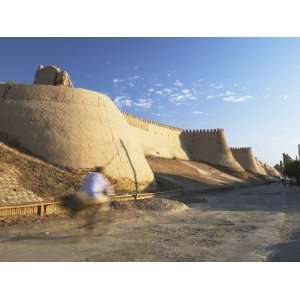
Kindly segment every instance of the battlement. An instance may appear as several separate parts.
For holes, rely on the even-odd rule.
[[[211,129],[185,129],[173,126],[168,125],[158,122],[150,120],[145,119],[134,115],[124,111],[121,111],[121,112],[127,119],[128,120],[133,119],[143,124],[150,125],[159,126],[159,127],[173,130],[182,132],[184,134],[202,134],[215,133],[219,133],[224,132],[224,129],[219,128]],[[134,124],[130,124],[134,126],[138,124],[136,123]]]
[[[231,147],[231,150],[234,151],[250,151],[253,149],[250,147]]]
[[[183,134],[204,134],[219,133],[223,133],[224,131],[224,129],[218,128],[214,129],[187,129],[183,130]]]

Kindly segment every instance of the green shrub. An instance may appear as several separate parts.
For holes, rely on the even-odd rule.
[[[10,85],[14,85],[18,83],[14,80],[9,80],[5,82],[7,83],[6,84]]]
[[[284,168],[284,174],[289,177],[295,179],[297,184],[300,185],[300,161],[293,161],[286,163],[286,164]]]

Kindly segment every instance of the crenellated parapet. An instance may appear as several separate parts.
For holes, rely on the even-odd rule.
[[[231,147],[231,150],[236,151],[240,150],[241,151],[250,151],[253,149],[250,147]]]
[[[127,112],[123,111],[120,112],[126,117],[126,118],[130,124],[130,125],[145,128],[150,128],[146,125],[149,125],[156,126],[161,128],[173,130],[177,132],[181,132],[183,134],[189,134],[187,133],[196,134],[202,134],[219,133],[223,133],[224,129],[219,128],[211,129],[184,129],[177,127],[172,126],[155,121],[150,120],[142,118]]]
[[[217,128],[215,129],[187,129],[183,130],[183,134],[203,134],[216,133],[220,133],[224,132],[224,129]]]
[[[144,119],[134,115],[126,112],[121,112],[127,121],[131,128],[134,135],[141,145],[145,155],[148,156],[155,156],[165,158],[169,158],[188,159],[188,157],[181,145],[180,136],[182,129],[177,127],[171,126],[154,121]]]
[[[149,125],[156,126],[161,128],[173,130],[178,131],[182,131],[183,129],[176,127],[168,125],[158,122],[150,120],[145,119],[134,115],[124,111],[121,111],[131,125],[139,127],[139,124],[141,124],[143,128],[148,128]]]

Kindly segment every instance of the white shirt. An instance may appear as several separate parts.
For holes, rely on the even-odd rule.
[[[89,195],[87,196],[93,197],[97,197],[102,196],[104,191],[108,189],[109,185],[109,183],[105,177],[101,174],[97,172],[90,172],[86,177],[83,184],[81,188],[81,192],[82,191]]]

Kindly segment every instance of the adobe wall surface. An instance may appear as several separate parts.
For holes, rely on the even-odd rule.
[[[127,113],[123,112],[124,115],[128,123],[131,127],[133,132],[140,144],[146,156],[153,156],[165,158],[169,158],[188,159],[188,155],[183,149],[180,141],[180,137],[182,129],[174,127],[169,126],[155,122],[142,119]]]
[[[264,167],[264,164],[260,161],[256,159],[257,165],[259,169],[260,174],[266,176],[268,175]]]
[[[164,158],[174,158],[190,160],[209,163],[210,164],[227,168],[239,172],[243,172],[244,170],[239,163],[235,160],[227,143],[222,129],[202,130],[185,130],[155,122],[142,119],[127,113],[123,113],[131,127],[139,142],[140,142],[146,156],[154,156]]]
[[[232,153],[226,141],[223,129],[214,129],[210,130],[192,130],[183,131],[180,137],[183,147],[189,155],[189,159],[196,161],[205,162],[216,166],[220,166],[226,168],[239,172],[243,172],[244,170],[241,165],[237,162]]]
[[[154,181],[154,176],[144,156],[143,151],[122,114],[108,97],[102,94],[82,89],[44,85],[15,85],[11,86],[1,84],[0,89],[0,131],[19,142],[22,146],[37,156],[57,165],[75,168],[92,168],[97,165],[104,166],[107,175],[128,189],[134,190],[136,180],[140,189],[144,188]]]
[[[231,148],[232,153],[235,158],[245,170],[253,173],[256,174],[264,175],[265,172],[262,173],[260,166],[258,166],[258,164],[253,154],[253,152],[251,148],[249,147],[243,147],[241,148]]]
[[[279,177],[281,176],[279,172],[273,167],[266,164],[265,163],[264,168],[268,176],[275,177]]]

